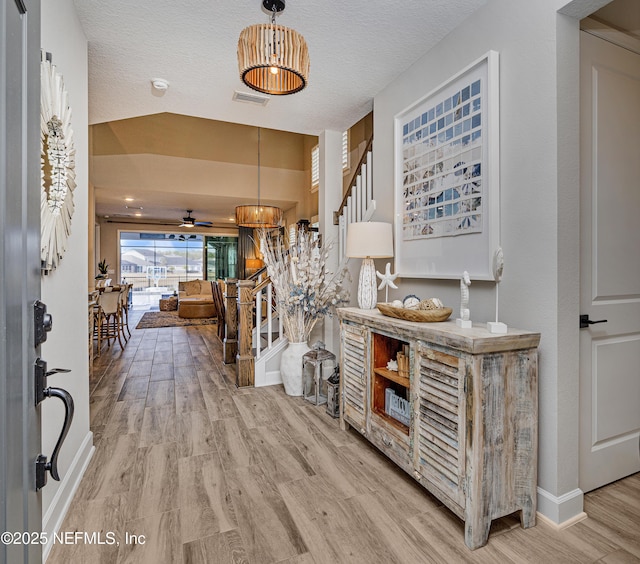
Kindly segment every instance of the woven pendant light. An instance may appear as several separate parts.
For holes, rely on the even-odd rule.
[[[279,227],[283,216],[282,210],[278,207],[262,205],[260,201],[260,147],[261,131],[258,127],[258,197],[257,204],[253,205],[243,205],[235,207],[236,224],[243,227],[258,228],[272,228]]]
[[[236,224],[243,227],[258,228],[274,228],[279,227],[282,219],[282,209],[272,206],[250,205],[244,205],[242,206],[237,206],[235,210],[236,220]]]
[[[263,7],[272,14],[270,23],[253,25],[246,28],[241,32],[238,43],[238,61],[240,76],[243,82],[252,89],[266,94],[279,95],[293,94],[305,88],[308,79],[309,67],[309,59],[307,46],[304,37],[294,30],[275,23],[276,15],[285,9],[285,0],[263,0]]]

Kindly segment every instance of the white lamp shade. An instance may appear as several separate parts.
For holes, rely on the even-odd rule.
[[[346,256],[353,258],[384,258],[393,257],[393,247],[392,224],[383,222],[357,222],[348,224],[347,230],[346,251]]]

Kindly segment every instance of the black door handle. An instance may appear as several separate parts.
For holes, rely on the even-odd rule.
[[[37,405],[46,398],[51,397],[57,397],[62,401],[65,407],[65,414],[63,426],[53,451],[50,462],[47,457],[41,454],[36,458],[36,490],[40,489],[46,485],[47,479],[46,473],[48,470],[54,480],[59,481],[60,479],[57,462],[62,445],[69,431],[74,415],[74,404],[72,396],[64,389],[52,387],[45,387],[47,377],[53,374],[59,373],[70,372],[70,370],[57,368],[47,372],[47,365],[45,361],[37,359],[35,365],[35,403]]]
[[[62,400],[65,407],[65,416],[62,430],[54,448],[50,461],[45,464],[45,470],[50,471],[52,478],[57,481],[60,481],[57,462],[59,453],[63,443],[66,438],[72,422],[74,413],[74,404],[72,396],[66,390],[59,388],[49,387],[44,390],[45,397],[57,397]]]
[[[582,328],[586,328],[593,324],[604,323],[608,322],[608,320],[607,319],[599,320],[594,321],[589,319],[589,315],[587,314],[581,314],[579,317],[579,322],[580,320],[579,327]]]

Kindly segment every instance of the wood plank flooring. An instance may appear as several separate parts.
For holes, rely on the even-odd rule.
[[[251,564],[285,563],[294,564],[352,563],[409,564],[465,562],[476,563],[640,563],[640,473],[587,495],[584,506],[590,518],[559,533],[540,522],[534,529],[522,530],[515,515],[494,522],[487,546],[472,552],[465,547],[463,523],[353,431],[341,432],[335,419],[303,400],[286,396],[280,386],[257,389],[235,389],[235,367],[223,365],[215,326],[135,330],[123,352],[117,344],[96,360],[91,386],[91,422],[96,450],[60,531],[114,532],[121,543],[113,546],[82,544],[53,546],[48,564],[88,563]],[[126,535],[144,535],[145,543],[124,543]],[[130,321],[133,328],[140,316],[133,313]]]

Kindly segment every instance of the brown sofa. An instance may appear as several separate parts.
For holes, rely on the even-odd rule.
[[[194,281],[179,282],[178,290],[178,316],[182,318],[207,318],[216,316],[216,310],[213,299],[211,282],[203,280],[192,280]]]

